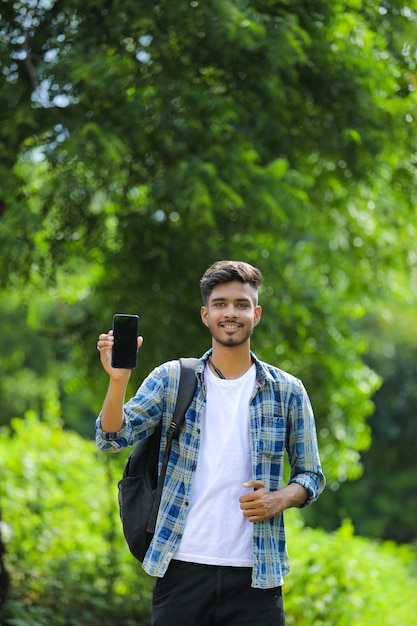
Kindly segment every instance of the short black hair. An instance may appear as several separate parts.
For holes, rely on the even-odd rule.
[[[263,277],[260,270],[245,262],[228,260],[222,260],[214,263],[206,270],[200,281],[200,289],[203,302],[206,307],[211,293],[217,285],[237,281],[249,284],[252,288],[256,296],[259,285],[263,282]]]

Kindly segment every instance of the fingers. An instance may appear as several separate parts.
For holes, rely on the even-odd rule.
[[[242,514],[251,522],[263,521],[269,519],[287,508],[283,495],[285,489],[280,489],[273,491],[268,490],[262,481],[252,480],[246,482],[244,486],[254,488],[251,492],[243,495],[239,498]]]
[[[114,343],[113,330],[110,330],[107,334],[105,333],[100,334],[98,339],[97,346],[96,346],[99,351],[103,349],[111,349]],[[138,335],[137,342],[137,347],[139,351],[143,343],[143,337]]]
[[[266,518],[266,511],[264,506],[262,502],[252,502],[250,503],[241,503],[240,507],[243,515],[247,520],[251,522],[260,521]]]
[[[253,480],[253,479],[244,483],[243,486],[245,488],[249,488],[258,489],[263,488],[266,486],[265,485],[262,481],[258,480]]]
[[[261,521],[272,517],[273,513],[267,498],[263,497],[256,492],[251,492],[256,494],[253,500],[249,501],[240,500],[240,507],[242,511],[243,516],[247,518],[249,522]]]
[[[252,488],[252,491],[241,496],[239,500],[242,513],[250,522],[255,522],[265,520],[272,516],[268,504],[268,497],[270,493],[265,487],[263,481],[257,480],[249,480],[243,484],[243,488]]]
[[[114,368],[112,365],[112,350],[114,343],[113,329],[108,331],[110,332],[100,334],[96,346],[100,354],[101,363],[104,369],[111,378],[116,380],[120,380],[128,375],[130,378],[131,370],[126,370],[119,368]],[[139,336],[137,342],[137,350],[139,350],[143,343],[143,337]]]
[[[97,344],[97,348],[99,351],[112,348],[114,341],[113,335],[113,331],[111,329],[107,334],[105,333],[100,334],[98,340]]]

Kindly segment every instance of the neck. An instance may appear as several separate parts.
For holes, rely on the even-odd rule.
[[[217,344],[213,344],[213,350],[211,356],[211,360],[215,368],[212,368],[212,372],[216,367],[226,379],[236,379],[240,377],[251,367],[252,363],[249,346],[245,344],[241,346],[230,348]]]

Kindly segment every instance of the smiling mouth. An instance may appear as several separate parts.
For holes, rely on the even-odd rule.
[[[220,326],[225,329],[228,330],[233,330],[237,329],[241,327],[241,324],[235,323],[221,323]]]

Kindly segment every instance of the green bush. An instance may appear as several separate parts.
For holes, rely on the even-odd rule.
[[[0,432],[0,505],[3,512],[3,538],[6,542],[7,554],[6,563],[12,578],[12,588],[10,601],[3,610],[3,618],[9,625],[26,626],[98,624],[114,626],[116,615],[118,624],[122,624],[123,616],[135,618],[135,625],[147,623],[152,581],[131,558],[124,541],[118,516],[116,483],[121,471],[123,459],[97,452],[94,442],[84,440],[73,432],[63,430],[58,422],[39,422],[32,412],[23,419],[15,419],[12,423],[12,433],[4,427]]]
[[[292,570],[284,586],[284,594],[288,626],[412,626],[416,624],[417,604],[417,578],[415,554],[410,547],[397,545],[391,542],[379,543],[375,541],[353,536],[353,526],[346,520],[334,534],[303,527],[295,515],[287,532],[288,536]]]
[[[41,422],[31,413],[23,419],[14,419],[11,432],[5,428],[0,431],[0,504],[3,514],[3,535],[7,548],[6,563],[13,579],[10,599],[0,612],[0,624],[7,626],[145,626],[149,623],[152,581],[130,555],[125,544],[118,515],[116,482],[120,476],[126,455],[107,455],[96,450],[93,443],[70,431],[63,430],[58,421]],[[412,549],[389,543],[381,544],[353,536],[353,530],[348,521],[333,534],[304,527],[301,512],[293,510],[286,514],[287,530],[292,569],[283,586],[288,626],[366,626],[413,625],[417,613],[416,574],[411,571],[414,563]]]

